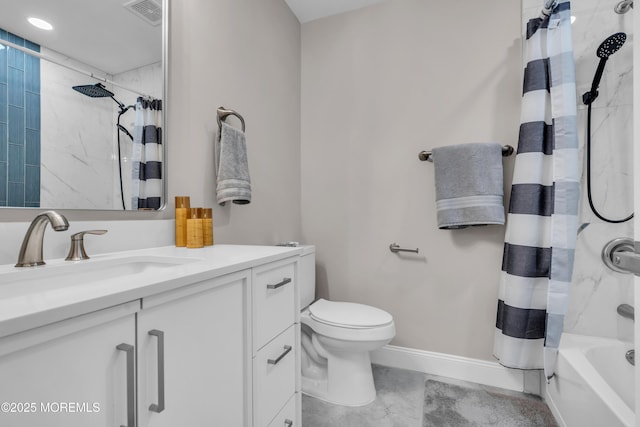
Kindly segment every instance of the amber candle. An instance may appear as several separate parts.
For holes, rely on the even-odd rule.
[[[203,211],[202,228],[203,226],[203,238],[204,246],[210,246],[214,244],[213,231],[212,208],[204,208]]]
[[[175,245],[178,247],[185,247],[187,242],[187,232],[186,223],[189,210],[190,206],[190,200],[189,196],[175,196]]]
[[[187,219],[187,242],[186,244],[187,248],[202,248],[204,244],[203,241],[202,208],[191,208],[189,211],[189,216]]]

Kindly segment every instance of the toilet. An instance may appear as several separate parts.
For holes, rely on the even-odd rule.
[[[348,406],[363,406],[375,400],[376,394],[371,367],[370,352],[387,344],[395,335],[395,326],[392,316],[383,310],[363,304],[331,301],[323,299],[315,300],[315,246],[305,246],[299,265],[299,289],[301,313],[300,317],[302,350],[301,355],[302,383],[302,392],[308,395],[333,404]]]

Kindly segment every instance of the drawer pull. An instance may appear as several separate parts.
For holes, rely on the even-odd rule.
[[[127,425],[122,427],[135,427],[135,350],[134,346],[124,343],[116,345],[116,349],[126,353],[126,361],[127,403]]]
[[[148,332],[149,335],[157,337],[157,366],[158,396],[158,403],[149,405],[149,410],[158,413],[164,411],[165,407],[165,388],[164,365],[164,332],[159,330],[153,329]]]
[[[287,427],[292,427],[293,425],[293,421],[289,419],[287,419],[284,421],[284,425]]]
[[[284,279],[280,282],[276,284],[267,284],[267,289],[276,289],[286,284],[291,282],[293,280],[290,278],[282,278]]]
[[[267,362],[269,364],[275,365],[279,363],[292,349],[292,347],[288,345],[285,345],[284,348],[284,352],[279,356],[275,359],[268,359]]]

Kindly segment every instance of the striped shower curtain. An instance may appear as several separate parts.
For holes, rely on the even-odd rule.
[[[569,1],[558,3],[548,17],[532,19],[527,25],[524,79],[520,131],[507,221],[497,314],[494,353],[501,363],[508,367],[524,369],[543,369],[548,380],[553,376],[569,296],[575,249],[579,192],[578,143],[576,120],[576,92]]]
[[[136,105],[136,111],[132,155],[132,184],[131,189],[132,209],[159,209],[162,205],[163,186],[162,177],[162,147],[161,110],[161,100],[138,98]]]

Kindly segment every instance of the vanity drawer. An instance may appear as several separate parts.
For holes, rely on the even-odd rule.
[[[289,400],[285,407],[281,410],[271,422],[267,427],[298,427],[300,426],[296,419],[296,397],[294,394]]]
[[[288,260],[278,263],[274,263],[253,270],[252,290],[253,308],[253,338],[254,352],[260,348],[295,322],[295,262]]]
[[[295,345],[295,331],[296,325],[292,325],[288,329],[265,346],[258,352],[253,361],[253,392],[254,414],[254,426],[260,427],[267,426],[295,393],[296,375],[296,365],[297,349]]]

